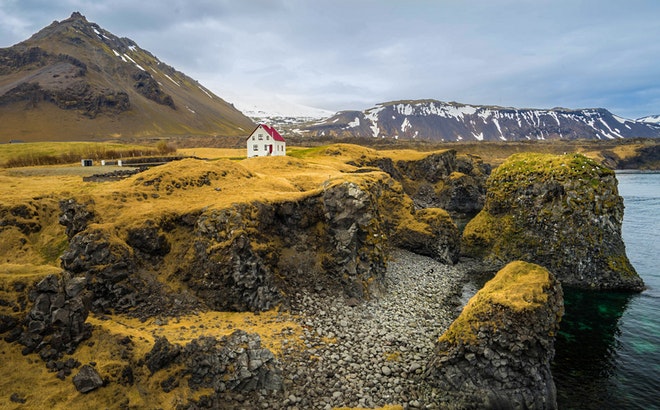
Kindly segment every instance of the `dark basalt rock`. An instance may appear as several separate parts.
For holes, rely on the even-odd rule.
[[[269,350],[261,347],[260,336],[239,330],[219,340],[212,337],[201,337],[192,341],[183,348],[182,357],[190,377],[188,381],[189,386],[194,389],[205,388],[212,388],[217,393],[226,391],[245,392],[258,390],[277,391],[282,389],[282,382],[281,369],[277,360]]]
[[[171,96],[162,91],[157,81],[146,71],[139,71],[132,75],[133,80],[135,80],[134,87],[138,92],[147,98],[158,103],[159,104],[168,106],[173,109],[176,109],[174,102]]]
[[[282,378],[280,364],[270,350],[261,347],[260,337],[256,334],[250,334],[238,329],[230,335],[218,339],[214,337],[206,336],[195,339],[183,347],[171,344],[164,336],[157,338],[153,348],[145,357],[144,362],[152,374],[173,365],[184,365],[184,371],[165,380],[160,384],[164,391],[170,390],[178,385],[181,380],[187,379],[191,389],[212,388],[216,393],[235,392],[248,392],[258,390],[277,391],[282,389]]]
[[[13,329],[19,324],[19,320],[16,317],[3,314],[0,314],[0,334],[6,333],[7,332]]]
[[[392,239],[393,245],[419,254],[428,256],[437,260],[443,263],[452,264],[457,263],[460,257],[460,233],[448,214],[443,210],[435,208],[428,208],[415,212],[414,216],[415,220],[426,225],[428,228],[422,231],[413,229],[408,224],[401,224],[398,228]]]
[[[69,275],[64,275],[60,278],[55,275],[49,275],[43,279],[30,291],[29,298],[33,305],[22,324],[22,332],[18,340],[24,347],[23,353],[39,352],[42,359],[46,361],[59,358],[65,352],[69,353],[73,352],[80,342],[88,338],[91,334],[91,326],[85,323],[89,312],[89,295],[77,284],[68,284],[72,279]]]
[[[102,387],[104,383],[103,380],[95,368],[89,365],[85,365],[80,368],[78,373],[73,377],[73,382],[77,390],[82,393],[87,393],[97,389],[97,388]]]
[[[164,337],[157,337],[152,349],[145,357],[145,362],[152,375],[157,371],[166,367],[176,360],[181,352],[180,346],[172,344]]]
[[[623,199],[619,196],[614,172],[579,154],[558,156],[539,154],[518,154],[511,157],[492,174],[487,183],[487,195],[484,208],[465,228],[462,241],[465,254],[502,264],[514,260],[524,260],[544,266],[556,274],[563,285],[596,290],[644,290],[644,284],[627,258],[621,232],[623,216]]]
[[[170,251],[171,247],[165,236],[161,233],[160,233],[158,228],[153,226],[148,226],[148,227],[129,229],[126,241],[128,245],[147,254],[157,256],[164,256]]]
[[[64,226],[68,238],[71,239],[77,234],[86,229],[89,223],[94,220],[95,216],[92,201],[84,204],[80,204],[74,199],[61,200],[59,204],[61,213],[59,219],[59,223]]]
[[[550,370],[550,363],[554,355],[554,336],[559,328],[559,322],[563,314],[563,292],[559,283],[552,274],[540,266],[518,261],[508,264],[470,300],[459,317],[438,340],[434,353],[427,367],[426,379],[441,392],[436,398],[441,407],[468,409],[557,409],[556,390]]]
[[[401,160],[394,162],[389,158],[381,158],[361,163],[353,163],[354,165],[376,167],[382,170],[401,183],[405,191],[413,200],[417,208],[441,208],[456,216],[474,215],[483,208],[485,193],[485,181],[491,171],[491,167],[476,156],[467,156],[457,157],[455,149],[442,152],[434,153],[420,160]]]

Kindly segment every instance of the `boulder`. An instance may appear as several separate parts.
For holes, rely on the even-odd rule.
[[[78,373],[73,377],[73,382],[77,390],[81,393],[87,393],[92,391],[98,388],[103,386],[104,383],[103,380],[95,368],[90,365],[83,365],[80,369]]]
[[[563,312],[563,295],[561,286],[554,276],[543,267],[525,262],[516,261],[507,265],[470,300],[460,315],[437,341],[434,354],[429,362],[425,376],[429,382],[439,390],[438,404],[464,409],[496,408],[517,409],[557,409],[556,390],[550,370],[550,363],[554,355],[554,340]]]
[[[636,291],[644,290],[644,284],[627,258],[621,232],[623,213],[623,199],[619,196],[614,172],[579,154],[556,155],[527,153],[514,155],[494,171],[488,180],[486,201],[483,209],[465,228],[462,239],[462,247],[465,254],[501,264],[514,260],[524,260],[545,266],[555,274],[563,285],[589,289],[631,290]]]
[[[181,351],[180,346],[171,343],[164,337],[156,337],[154,345],[152,349],[145,357],[145,363],[152,374],[159,370],[168,366],[178,357]]]

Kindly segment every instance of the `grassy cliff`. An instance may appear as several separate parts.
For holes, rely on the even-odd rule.
[[[428,155],[411,152],[381,152],[353,145],[337,145],[293,151],[293,156],[231,160],[236,152],[203,152],[210,160],[185,159],[156,167],[121,180],[81,180],[88,170],[78,165],[0,168],[0,182],[6,193],[0,200],[0,300],[0,316],[3,326],[13,320],[22,321],[34,308],[37,284],[54,274],[66,288],[85,282],[91,311],[85,323],[92,335],[74,348],[49,361],[91,363],[108,385],[84,396],[77,392],[66,373],[62,383],[37,354],[21,354],[27,350],[18,343],[2,343],[3,365],[21,370],[19,375],[2,379],[0,389],[10,394],[0,396],[0,407],[13,408],[23,399],[29,408],[85,406],[174,407],[212,391],[190,389],[185,378],[167,392],[161,387],[182,371],[176,364],[151,375],[143,361],[159,336],[182,348],[201,335],[222,338],[238,328],[261,335],[262,344],[278,357],[284,346],[295,347],[302,328],[299,321],[285,312],[289,288],[315,285],[308,279],[318,280],[327,290],[337,285],[358,296],[372,297],[393,239],[405,235],[395,244],[424,247],[431,254],[439,252],[435,238],[453,237],[451,246],[458,250],[458,231],[447,213],[439,209],[416,210],[400,183],[378,168],[358,166],[356,160],[388,157],[395,161],[423,159]],[[261,312],[229,312],[222,308],[224,301],[218,279],[201,273],[223,274],[222,268],[235,266],[268,281],[262,289],[275,289],[283,303]],[[252,283],[240,283],[248,293],[255,289]],[[322,276],[336,270],[337,277]],[[56,343],[46,335],[44,341]]]
[[[520,259],[539,264],[548,268],[566,285],[595,289],[624,289],[639,290],[643,288],[643,283],[628,260],[621,236],[621,225],[623,218],[623,201],[618,193],[616,177],[613,171],[580,154],[557,155],[525,153],[513,155],[493,172],[487,182],[487,193],[484,208],[465,228],[462,240],[463,250],[466,254],[502,263]]]

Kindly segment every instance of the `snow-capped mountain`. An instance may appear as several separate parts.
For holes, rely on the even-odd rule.
[[[635,137],[660,137],[660,125],[626,119],[615,115],[602,108],[573,110],[564,108],[542,109],[521,109],[506,107],[470,105],[453,102],[443,102],[435,100],[413,100],[383,103],[363,111],[342,111],[327,119],[301,127],[300,133],[310,136],[363,137],[373,137],[449,141],[506,141],[560,139],[611,139]]]
[[[650,116],[646,116],[641,118],[639,118],[635,121],[648,123],[655,124],[660,124],[660,115],[654,115]]]

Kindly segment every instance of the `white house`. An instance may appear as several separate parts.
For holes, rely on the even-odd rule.
[[[247,157],[264,156],[286,156],[286,143],[284,139],[274,128],[264,124],[259,124],[246,140],[247,144]]]

